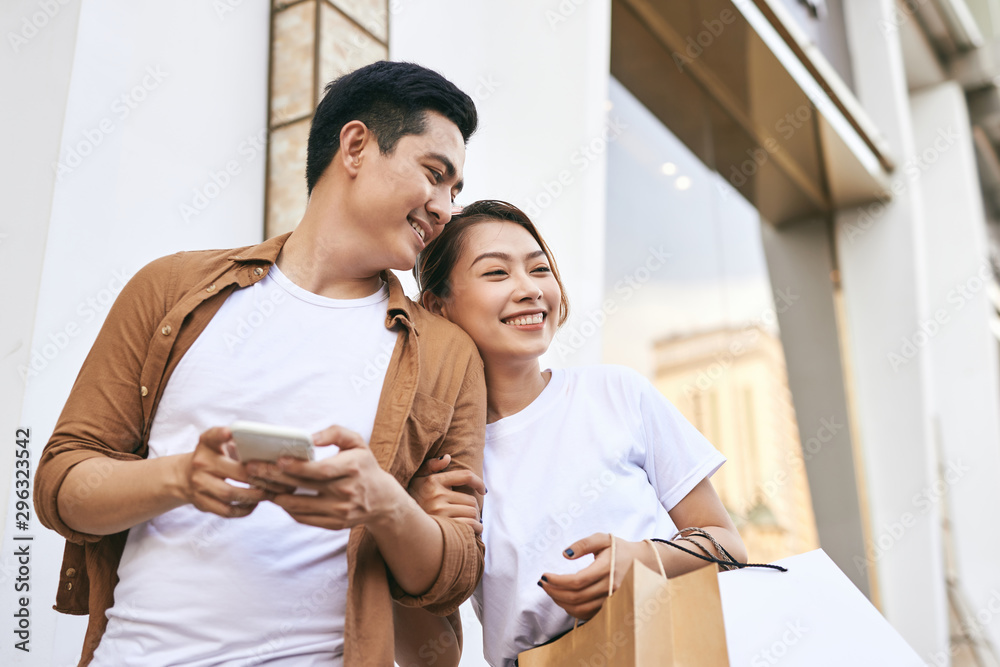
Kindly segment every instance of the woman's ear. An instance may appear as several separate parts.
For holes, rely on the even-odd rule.
[[[421,305],[430,312],[448,318],[446,301],[440,297],[429,292],[424,292],[421,297]]]

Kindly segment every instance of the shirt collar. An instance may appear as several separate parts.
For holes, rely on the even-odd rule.
[[[389,286],[389,301],[387,309],[386,327],[391,328],[398,323],[414,333],[418,334],[412,315],[415,304],[406,297],[401,284],[392,271],[386,270],[381,273],[382,280]],[[266,265],[261,275],[252,277],[250,282],[255,282],[266,274],[271,265],[275,263],[282,247],[293,232],[289,232],[264,241],[257,245],[241,249],[228,257],[230,261],[243,265]]]

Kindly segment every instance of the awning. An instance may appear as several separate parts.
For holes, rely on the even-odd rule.
[[[763,219],[777,225],[889,197],[889,175],[895,166],[886,143],[842,80],[776,1],[761,0],[614,0],[612,4],[612,73],[707,165],[715,169],[757,207]]]

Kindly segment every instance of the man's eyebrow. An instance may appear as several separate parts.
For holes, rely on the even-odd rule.
[[[441,162],[444,167],[446,176],[450,179],[456,177],[456,170],[454,165],[449,158],[442,154],[433,152],[426,155],[427,157]],[[453,188],[456,194],[461,192],[464,186],[464,180],[459,180]]]

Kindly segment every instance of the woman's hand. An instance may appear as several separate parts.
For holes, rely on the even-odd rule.
[[[407,490],[425,512],[430,515],[453,518],[472,527],[477,535],[482,533],[483,527],[480,517],[480,508],[476,497],[472,492],[482,495],[486,493],[486,488],[482,479],[470,470],[460,469],[445,471],[451,460],[450,454],[437,459],[432,459],[424,463],[412,479]]]
[[[573,574],[557,574],[545,573],[538,583],[558,606],[574,617],[584,621],[592,618],[603,605],[609,595],[609,580],[611,565],[611,536],[607,533],[596,533],[572,544],[562,553],[568,560],[575,560],[586,554],[593,554],[595,558],[593,563]],[[615,538],[615,561],[613,590],[617,590],[635,559],[654,558],[648,545],[642,542],[632,542]]]

